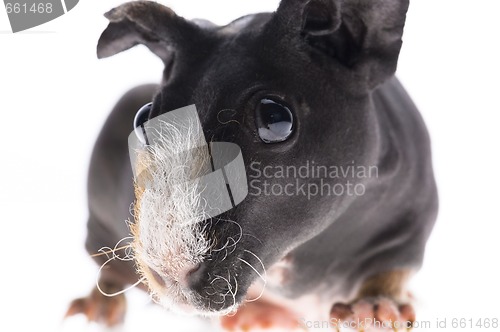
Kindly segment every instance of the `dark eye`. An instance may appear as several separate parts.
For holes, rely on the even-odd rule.
[[[287,139],[291,134],[293,130],[293,115],[289,108],[281,104],[270,99],[265,98],[261,100],[256,112],[256,123],[259,136],[264,143],[272,143],[281,142]]]
[[[144,144],[149,144],[147,140],[146,134],[143,124],[149,120],[149,116],[152,108],[152,103],[148,103],[140,108],[138,112],[136,114],[134,118],[134,122],[133,124],[135,133],[139,140]]]

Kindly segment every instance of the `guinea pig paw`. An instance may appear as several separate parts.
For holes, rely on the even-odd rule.
[[[355,301],[349,304],[341,303],[337,303],[333,305],[330,312],[330,316],[336,331],[340,331],[344,328],[352,329],[365,332],[372,331],[407,331],[411,330],[415,317],[415,312],[411,304],[400,304],[392,299],[385,297],[375,297],[373,298],[363,298]]]
[[[304,331],[304,328],[295,314],[285,308],[262,300],[260,300],[253,302],[248,302],[239,308],[236,313],[224,316],[220,318],[221,327],[226,331],[257,331],[262,330],[285,331]]]
[[[65,318],[79,314],[84,314],[87,318],[89,322],[94,322],[104,324],[109,327],[113,327],[123,324],[126,311],[126,299],[124,294],[120,294],[112,297],[105,296],[95,287],[89,296],[76,299],[72,301],[65,315]],[[111,286],[112,287],[107,287],[106,291],[109,292],[117,291],[119,288]]]

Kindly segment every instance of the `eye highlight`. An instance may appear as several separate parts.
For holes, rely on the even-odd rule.
[[[283,142],[290,136],[293,131],[294,118],[292,113],[288,107],[280,103],[268,98],[265,98],[260,101],[256,111],[256,125],[260,139],[265,143],[272,143]]]
[[[152,108],[152,103],[148,103],[140,108],[136,114],[134,118],[133,126],[134,128],[135,133],[138,139],[144,144],[149,144],[149,143],[145,134],[145,130],[143,126],[145,122],[149,121],[149,116],[151,112]]]

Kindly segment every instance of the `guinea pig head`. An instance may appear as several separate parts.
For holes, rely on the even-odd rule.
[[[331,225],[356,197],[345,192],[336,194],[310,195],[311,184],[333,187],[351,181],[352,185],[367,185],[369,180],[348,172],[341,176],[305,176],[297,171],[302,167],[348,167],[353,165],[376,165],[379,154],[379,139],[376,115],[371,110],[370,93],[394,74],[401,45],[401,39],[408,2],[399,0],[349,1],[331,0],[282,0],[276,12],[245,16],[222,27],[205,21],[188,21],[156,2],[139,1],[123,4],[105,15],[111,21],[98,42],[99,58],[110,56],[142,43],[164,61],[163,81],[144,118],[150,120],[188,105],[196,105],[201,126],[170,136],[168,144],[151,145],[138,160],[144,174],[136,188],[135,219],[131,226],[137,265],[158,302],[170,309],[207,315],[228,313],[243,303],[250,285],[266,286],[266,269]],[[211,167],[210,151],[196,144],[201,141],[235,143],[241,150],[249,188],[247,197],[232,209],[208,218],[200,208],[199,192],[193,190],[193,181]]]

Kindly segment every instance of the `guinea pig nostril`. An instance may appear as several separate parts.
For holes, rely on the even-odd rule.
[[[203,264],[202,263],[198,263],[186,272],[186,276],[187,286],[192,287],[197,284],[201,282],[203,278],[205,269]]]
[[[165,286],[166,284],[162,277],[161,277],[159,273],[158,273],[153,269],[149,268],[150,272],[157,283],[162,286]]]

